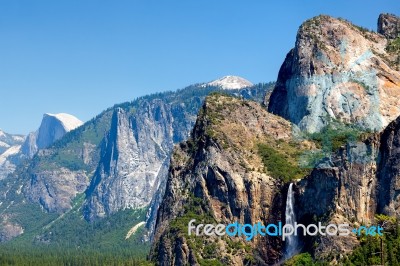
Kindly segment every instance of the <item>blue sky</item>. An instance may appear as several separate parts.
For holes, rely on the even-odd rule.
[[[41,0],[36,1],[0,0],[0,128],[7,132],[26,134],[39,126],[43,113],[66,112],[86,121],[116,103],[132,100],[138,96],[154,92],[179,89],[194,83],[209,81],[229,74],[242,76],[255,83],[275,80],[280,66],[287,52],[293,47],[297,30],[303,21],[320,13],[348,19],[359,25],[375,30],[378,16],[380,12],[400,13],[400,0],[371,1],[351,0],[322,1],[318,0],[267,1],[183,0],[158,1],[148,0],[137,1]]]

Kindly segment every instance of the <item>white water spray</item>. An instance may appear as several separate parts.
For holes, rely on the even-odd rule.
[[[286,203],[285,218],[285,224],[289,224],[293,226],[293,228],[295,227],[296,217],[295,218],[294,207],[294,198],[293,187],[293,183],[291,183],[288,190]],[[293,234],[291,234],[286,238],[285,243],[285,258],[288,259],[295,255],[297,253],[299,244],[298,241],[298,237]]]

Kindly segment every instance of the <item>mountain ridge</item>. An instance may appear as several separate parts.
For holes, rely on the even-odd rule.
[[[125,208],[128,212],[143,206],[149,210],[146,221],[150,239],[156,212],[165,187],[164,178],[168,170],[170,151],[174,143],[179,143],[187,138],[196,118],[197,112],[205,96],[211,92],[221,90],[221,88],[209,86],[203,88],[199,85],[171,92],[160,93],[142,97],[130,102],[115,105],[79,127],[69,132],[46,148],[39,150],[33,158],[17,168],[15,173],[0,184],[0,210],[14,218],[7,223],[23,228],[24,232],[20,237],[12,234],[12,238],[19,239],[38,231],[37,226],[44,226],[57,216],[62,217],[71,211],[76,199],[84,195],[84,199],[79,206],[80,212],[84,215],[89,224],[111,219]],[[144,183],[152,173],[159,172],[154,182],[150,182],[149,193],[139,205],[133,203],[140,198],[129,193],[121,186],[124,182],[135,189],[135,178],[122,172],[136,169],[130,155],[143,158],[139,168],[144,178]],[[262,102],[266,91],[272,89],[271,84],[257,84],[252,87],[239,90],[230,90],[229,93],[245,98],[249,98]],[[37,217],[37,224],[33,227],[25,219],[26,208],[34,210]],[[131,136],[137,145],[120,146],[125,140],[118,135]],[[108,191],[102,189],[109,180],[114,180],[116,187]],[[159,139],[168,139],[168,143],[157,145]],[[165,154],[160,157],[156,156],[150,162],[147,158],[157,154]],[[7,236],[7,229],[0,226],[0,230]],[[112,151],[113,156],[107,156],[108,151]],[[113,155],[126,154],[120,158]],[[165,119],[172,115],[174,119]],[[147,154],[146,150],[153,152]],[[124,163],[123,157],[127,155]],[[159,153],[164,149],[165,153]],[[114,127],[112,124],[114,116]]]

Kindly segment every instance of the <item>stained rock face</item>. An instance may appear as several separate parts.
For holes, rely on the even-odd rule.
[[[297,125],[303,130],[309,132],[319,132],[331,119],[356,124],[365,129],[375,130],[379,131],[400,115],[400,108],[397,103],[400,95],[400,73],[391,67],[390,55],[386,52],[387,39],[380,35],[353,25],[346,21],[326,16],[320,16],[305,22],[299,29],[296,40],[295,48],[290,51],[281,67],[275,88],[270,98],[268,110],[287,119]]]
[[[379,16],[378,23],[378,33],[383,34],[386,38],[390,39],[394,39],[398,37],[400,37],[400,18],[394,15],[390,14],[382,14]]]

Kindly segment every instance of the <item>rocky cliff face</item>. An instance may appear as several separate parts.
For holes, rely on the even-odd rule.
[[[386,128],[381,135],[381,143],[379,152],[378,171],[377,180],[378,178],[378,187],[377,189],[379,193],[377,210],[381,213],[399,218],[400,218],[400,166],[400,116]]]
[[[391,39],[395,39],[399,37],[400,37],[400,18],[394,15],[390,14],[382,14],[379,16],[378,23],[378,33],[379,33],[385,36],[386,38]]]
[[[400,218],[399,177],[400,163],[399,159],[400,143],[400,117],[388,125],[381,133],[373,134],[363,141],[348,143],[330,157],[321,162],[312,172],[309,176],[296,184],[297,190],[297,204],[296,208],[299,221],[306,224],[312,222],[316,218],[327,223],[348,223],[355,226],[374,224],[375,220],[375,214],[383,214]],[[312,240],[306,240],[309,244],[313,241],[315,256],[321,259],[340,260],[346,254],[352,251],[359,243],[355,236],[338,238],[330,237],[317,237]],[[319,202],[318,206],[314,202]]]
[[[151,102],[146,102],[131,116],[122,109],[117,109],[114,113],[112,120],[111,129],[104,141],[102,149],[102,155],[99,166],[92,180],[88,193],[88,201],[86,207],[86,218],[92,219],[112,214],[121,209],[146,207],[150,202],[161,181],[158,177],[160,170],[169,159],[169,153],[172,148],[174,135],[173,126],[173,115],[170,107],[160,100],[155,100]],[[179,133],[185,135],[183,127]]]
[[[43,171],[39,173],[32,175],[29,181],[23,187],[24,195],[32,202],[39,203],[46,211],[61,213],[65,212],[71,209],[72,205],[72,201],[79,193],[83,193],[86,189],[89,183],[89,178],[85,172],[81,171],[72,171],[66,168],[62,168],[60,169]]]
[[[9,134],[1,130],[0,131],[0,154],[4,153],[7,149],[13,146],[20,145],[22,144],[25,138],[25,136],[16,134]]]
[[[400,92],[400,75],[395,66],[397,59],[386,49],[389,43],[388,39],[381,35],[356,26],[344,20],[335,19],[327,16],[319,16],[305,22],[300,28],[297,35],[295,47],[288,54],[280,70],[275,88],[270,98],[268,110],[289,120],[307,132],[318,132],[332,120],[356,124],[365,129],[375,130],[379,131],[400,115],[400,109],[397,103]],[[382,21],[381,31],[390,35],[393,27],[385,28],[387,17],[383,15],[380,20]],[[392,21],[388,25],[393,25]]]
[[[214,95],[208,97],[199,115],[191,138],[187,142],[175,147],[168,177],[166,192],[158,213],[155,236],[151,256],[160,265],[197,265],[201,263],[211,262],[215,258],[225,265],[235,265],[277,263],[281,255],[282,242],[277,238],[269,238],[263,237],[247,242],[242,238],[233,239],[213,237],[189,237],[187,233],[187,222],[192,219],[198,219],[197,224],[206,222],[227,224],[233,222],[254,224],[258,222],[265,223],[276,223],[282,220],[282,198],[283,182],[266,174],[260,155],[256,152],[259,143],[286,147],[292,138],[291,124],[283,119],[267,113],[259,104],[219,95]]]
[[[374,216],[377,212],[377,202],[378,204],[377,191],[378,184],[377,175],[377,163],[379,147],[379,138],[375,136],[363,142],[356,142],[350,143],[343,147],[329,158],[327,158],[316,167],[308,177],[300,181],[296,186],[298,194],[296,209],[299,222],[306,224],[313,223],[320,221],[325,224],[335,223],[336,224],[342,223],[355,224],[371,224],[374,220]],[[347,237],[318,237],[312,241],[309,239],[309,246],[313,241],[314,247],[308,250],[312,250],[317,258],[332,260],[332,258],[338,260],[348,253],[352,251],[359,243],[356,236],[352,235]]]

